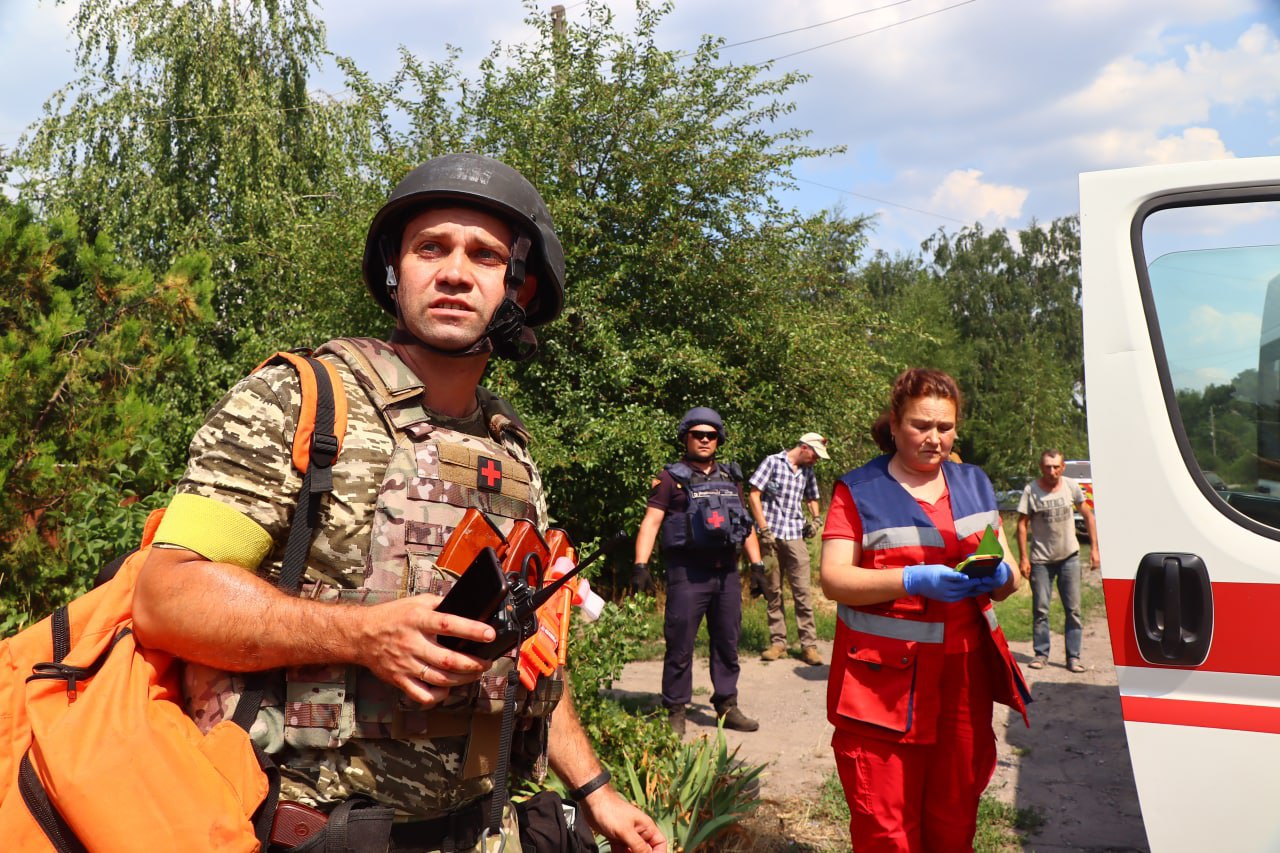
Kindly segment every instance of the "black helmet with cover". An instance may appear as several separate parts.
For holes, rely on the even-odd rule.
[[[532,344],[532,334],[523,327],[543,325],[557,318],[563,309],[565,268],[563,249],[546,206],[535,187],[511,166],[479,154],[459,153],[436,157],[417,167],[398,183],[369,226],[363,260],[363,280],[377,302],[394,316],[398,310],[390,292],[397,286],[394,270],[404,226],[425,207],[455,204],[485,210],[506,222],[515,234],[506,280],[507,296],[477,346],[491,339],[493,351],[510,356],[519,339]],[[527,309],[519,309],[513,296],[524,282],[526,271],[536,275],[538,290]],[[457,356],[490,349],[472,346]]]
[[[716,430],[719,444],[723,445],[727,440],[727,433],[721,417],[716,410],[706,407],[694,407],[686,412],[678,426],[677,440],[682,444],[684,444],[689,431],[692,427],[700,425],[711,426]]]

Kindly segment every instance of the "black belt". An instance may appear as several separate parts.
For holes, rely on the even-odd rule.
[[[393,850],[421,848],[428,849],[439,849],[446,840],[451,841],[454,849],[468,849],[477,842],[487,825],[489,796],[480,800],[451,813],[432,819],[406,821],[392,824],[391,837]]]
[[[486,827],[490,797],[485,797],[452,813],[435,818],[392,823],[390,827],[390,850],[408,853],[418,850],[467,849],[475,845]],[[271,851],[311,850],[317,842],[324,846],[323,840],[314,837],[327,831],[329,822],[325,814],[314,809],[291,803],[277,813],[271,840]]]

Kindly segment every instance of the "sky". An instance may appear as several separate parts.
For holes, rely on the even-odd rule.
[[[797,107],[787,118],[793,126],[811,131],[807,145],[846,147],[840,154],[798,163],[795,186],[781,200],[808,213],[839,206],[846,215],[875,215],[870,248],[913,255],[927,236],[981,222],[986,229],[1017,228],[1077,212],[1077,173],[1147,164],[1280,154],[1280,0],[804,0],[679,0],[659,28],[659,47],[691,51],[705,33],[724,38],[723,60],[758,63],[774,59],[773,72],[802,71],[810,80],[789,92]],[[400,44],[425,59],[442,58],[447,44],[462,49],[464,68],[478,64],[496,40],[511,43],[529,39],[528,7],[517,0],[330,0],[318,9],[327,26],[329,47],[378,79],[390,77]],[[72,78],[73,60],[66,22],[72,10],[45,0],[0,0],[0,143],[11,148],[51,92]],[[629,30],[635,11],[629,0],[607,0],[621,27]],[[317,78],[314,88],[339,94],[342,79],[333,71]],[[581,21],[586,3],[564,0],[568,18]],[[552,3],[539,1],[532,9],[549,14]]]

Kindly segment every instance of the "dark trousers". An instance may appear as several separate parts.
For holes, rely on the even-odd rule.
[[[700,623],[705,615],[710,641],[710,671],[713,688],[712,704],[718,708],[723,703],[736,699],[739,670],[738,647],[741,628],[741,582],[736,567],[721,569],[678,563],[668,565],[664,632],[666,644],[662,683],[662,702],[668,708],[687,705],[692,697],[692,669],[695,640]]]

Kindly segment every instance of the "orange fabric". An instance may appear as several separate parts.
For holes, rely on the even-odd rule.
[[[54,660],[49,618],[0,644],[0,726],[5,738],[0,763],[0,835],[7,850],[37,851],[54,849],[18,791],[18,771],[26,753],[53,805],[82,843],[92,851],[183,850],[258,851],[250,817],[267,795],[267,780],[256,761],[247,733],[230,723],[203,735],[182,709],[177,661],[169,655],[136,646],[131,632],[115,643],[98,672],[79,683],[73,700],[65,680],[25,680],[33,664]],[[162,510],[149,517],[143,548],[129,557],[114,579],[70,603],[71,650],[63,664],[89,667],[124,629],[130,629],[133,589]]]
[[[317,390],[315,377],[304,356],[291,352],[281,351],[260,363],[254,372],[282,359],[291,363],[300,379],[302,396],[302,407],[295,432],[292,453],[292,462],[296,470],[304,474],[309,466],[309,455],[316,422]],[[334,420],[334,431],[340,452],[346,430],[348,414],[346,396],[342,391],[343,383],[335,367],[324,359],[315,359],[323,366],[329,378],[333,393],[335,411]]]

